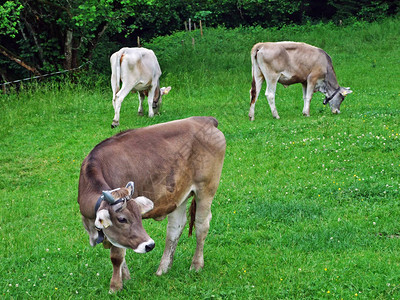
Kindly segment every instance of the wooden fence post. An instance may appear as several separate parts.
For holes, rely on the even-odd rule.
[[[202,22],[201,19],[199,22],[200,29],[201,37],[203,37]]]
[[[188,30],[187,22],[185,21],[184,21],[185,31],[189,31]]]
[[[137,46],[140,47],[141,47],[140,41],[140,37],[138,35],[137,38]]]
[[[189,32],[191,32],[191,18],[189,18]]]

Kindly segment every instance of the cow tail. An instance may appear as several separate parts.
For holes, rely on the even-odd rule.
[[[254,77],[254,70],[257,68],[259,68],[257,60],[257,56],[259,51],[262,47],[263,46],[262,43],[258,43],[252,48],[251,53],[251,57],[252,67],[253,79]]]
[[[119,51],[112,55],[110,60],[111,64],[111,72],[112,70],[111,82],[113,93],[113,99],[114,99],[120,88],[120,83],[121,77],[120,79],[121,71],[120,73],[121,67],[121,60],[122,56]]]
[[[124,55],[118,55],[116,63],[116,72],[117,88],[117,92],[119,91],[121,78],[121,64],[122,56]]]
[[[196,207],[196,202],[194,197],[193,199],[189,210],[190,216],[189,229],[189,233],[188,235],[189,237],[192,236],[192,233],[195,221]]]
[[[253,104],[255,102],[256,94],[256,89],[255,76],[254,72],[257,67],[258,69],[257,57],[258,51],[259,51],[261,46],[260,44],[256,44],[252,49],[251,53],[252,71],[252,84],[250,93],[251,95],[251,103],[249,104]]]
[[[254,76],[253,76],[251,88],[251,101],[250,105],[251,104],[255,103],[256,93],[256,86]]]

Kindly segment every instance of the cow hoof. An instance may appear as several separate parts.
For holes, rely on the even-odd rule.
[[[168,272],[168,271],[170,267],[171,266],[164,266],[160,265],[156,273],[157,276],[160,276]]]
[[[275,119],[279,120],[281,118],[276,111],[272,113],[272,117]]]
[[[204,262],[202,263],[195,263],[193,262],[190,268],[191,272],[193,270],[197,272],[201,270],[204,266]]]
[[[249,119],[250,121],[254,121],[254,116],[250,116],[249,114]]]
[[[114,121],[111,125],[111,127],[112,129],[118,127],[119,125],[119,123],[114,123]]]
[[[168,272],[168,268],[164,269],[162,268],[158,268],[157,272],[156,273],[157,276],[160,276],[167,273]]]
[[[139,111],[141,112],[138,112],[138,116],[143,116],[144,115],[143,112]]]
[[[150,114],[150,112],[148,116],[151,118],[154,117],[154,113]]]
[[[121,290],[122,290],[123,287],[122,284],[120,285],[111,285],[110,287],[109,294],[113,294]]]

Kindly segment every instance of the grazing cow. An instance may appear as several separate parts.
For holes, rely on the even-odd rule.
[[[153,117],[155,112],[157,113],[162,102],[162,95],[168,94],[172,87],[166,87],[160,88],[159,79],[162,73],[156,57],[153,51],[145,48],[123,48],[111,55],[110,59],[112,75],[111,76],[111,83],[113,94],[113,104],[115,115],[111,127],[113,128],[119,126],[120,111],[121,105],[124,99],[131,90],[137,91],[139,95],[139,105],[138,114],[142,116],[143,112],[142,103],[145,97],[148,96],[149,113],[149,117]],[[122,81],[122,86],[120,90],[120,81]]]
[[[125,260],[126,249],[131,249],[139,253],[145,253],[153,249],[155,245],[142,226],[142,219],[152,218],[159,221],[168,216],[168,220],[165,249],[156,274],[161,275],[171,267],[177,243],[186,223],[186,209],[188,199],[193,196],[190,211],[191,219],[189,229],[189,236],[195,224],[197,245],[190,269],[200,270],[204,265],[203,249],[211,218],[211,203],[218,187],[224,159],[226,144],[224,134],[217,129],[218,121],[211,117],[192,117],[187,119],[179,120],[138,129],[125,131],[105,140],[97,145],[84,160],[81,167],[79,182],[78,197],[83,224],[90,237],[90,244],[94,246],[103,240],[103,246],[111,248],[111,258],[113,270],[110,286],[111,292],[122,288],[122,280],[131,278]]]
[[[303,84],[303,96],[304,102],[303,115],[310,116],[310,104],[313,93],[320,90],[326,97],[323,103],[325,105],[329,103],[332,113],[340,113],[340,105],[346,95],[353,92],[349,88],[339,87],[330,56],[323,50],[304,43],[290,42],[279,42],[273,43],[269,42],[255,44],[251,50],[252,72],[252,86],[250,92],[250,106],[249,117],[251,121],[254,120],[254,116],[255,104],[257,100],[264,80],[267,82],[266,95],[274,118],[280,119],[275,104],[275,97],[276,87],[278,82],[286,87],[292,84],[299,83]]]

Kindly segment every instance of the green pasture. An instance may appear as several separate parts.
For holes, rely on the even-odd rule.
[[[135,299],[400,299],[400,19],[390,19],[377,23],[358,23],[344,27],[328,24],[288,27],[280,29],[242,28],[231,30],[205,28],[203,38],[197,30],[159,38],[144,46],[155,50],[163,72],[160,85],[173,87],[164,99],[161,114],[151,118],[137,116],[137,94],[130,94],[122,104],[120,128],[110,129],[113,115],[109,77],[93,74],[82,74],[79,80],[57,78],[37,83],[25,83],[18,92],[13,90],[0,96],[0,299],[104,299],[108,298]],[[187,227],[178,245],[172,270],[161,277],[154,276],[164,248],[166,221],[145,220],[144,225],[157,247],[148,254],[127,253],[127,261],[132,277],[118,294],[108,295],[112,270],[108,251],[100,245],[92,249],[82,225],[77,201],[78,177],[82,160],[97,143],[119,131],[188,117],[194,115],[210,115],[216,117],[227,141],[226,156],[220,185],[212,207],[213,217],[205,248],[205,268],[200,272],[188,272],[195,247],[195,237],[189,238]],[[303,41],[322,48],[330,54],[340,84],[353,90],[343,103],[340,115],[334,115],[322,103],[324,95],[316,93],[311,104],[311,118],[302,117],[302,85],[278,86],[276,104],[281,120],[273,120],[263,89],[256,107],[254,123],[248,120],[251,80],[250,48],[257,42],[279,40]]]

